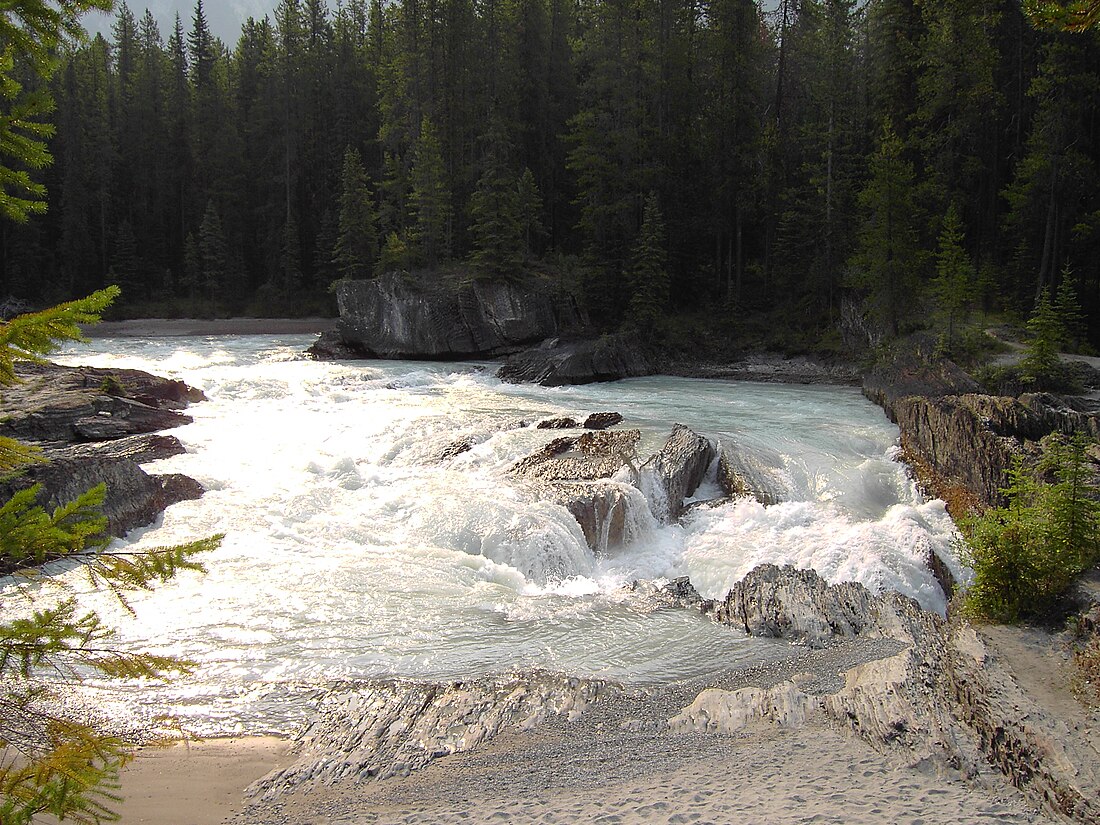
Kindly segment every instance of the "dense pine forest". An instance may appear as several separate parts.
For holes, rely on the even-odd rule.
[[[45,213],[0,226],[0,293],[38,305],[121,284],[123,313],[227,315],[332,312],[332,282],[397,269],[433,271],[441,277],[515,278],[536,270],[578,289],[598,327],[654,327],[670,311],[687,330],[734,327],[790,337],[834,329],[843,312],[857,305],[865,322],[888,334],[980,311],[1028,316],[1043,290],[1073,289],[1091,319],[1100,315],[1100,33],[1038,29],[1014,0],[780,0],[778,7],[740,0],[346,0],[332,9],[322,0],[283,0],[270,19],[247,20],[235,45],[212,37],[201,0],[191,18],[162,33],[152,15],[119,4],[113,33],[70,48],[50,84],[56,104]]]

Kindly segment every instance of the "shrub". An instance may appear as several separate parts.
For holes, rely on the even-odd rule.
[[[1077,577],[1100,559],[1100,504],[1088,496],[1091,491],[1085,476],[1085,441],[1081,437],[1068,440],[1057,438],[1050,440],[1044,459],[1033,468],[1018,460],[1009,474],[1009,485],[1003,490],[1008,504],[960,520],[959,526],[964,539],[962,557],[974,570],[975,578],[966,595],[966,611],[975,617],[1011,623],[1026,619],[1047,617],[1053,613],[1062,594]]]

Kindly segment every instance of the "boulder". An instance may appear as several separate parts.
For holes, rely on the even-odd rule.
[[[592,340],[567,341],[557,338],[546,340],[539,346],[514,355],[507,360],[496,376],[506,383],[537,383],[544,386],[576,385],[650,375],[656,371],[638,338],[627,334],[616,334]]]
[[[312,351],[315,357],[327,357],[328,351],[343,357],[352,352],[359,357],[441,360],[493,357],[513,353],[538,341],[582,327],[582,318],[572,298],[558,294],[552,283],[533,278],[521,283],[470,281],[454,277],[418,278],[392,271],[370,280],[345,280],[338,282],[336,293],[340,316],[335,349],[332,336],[326,336]]]
[[[576,429],[580,426],[575,419],[568,417],[556,417],[539,421],[536,426],[537,429]]]
[[[732,498],[752,497],[762,505],[769,506],[777,503],[782,499],[783,485],[778,475],[778,471],[781,466],[781,459],[776,455],[769,461],[758,451],[751,451],[722,445],[719,451],[717,470],[717,483],[727,497]]]
[[[647,495],[656,518],[667,523],[678,518],[684,510],[684,499],[692,495],[702,482],[716,454],[715,444],[707,438],[697,434],[681,424],[676,424],[664,446],[646,461],[641,469],[639,482],[643,492]]]
[[[200,497],[204,491],[199,483],[183,475],[151,476],[138,465],[183,453],[183,445],[173,436],[157,435],[155,431],[190,423],[192,419],[178,411],[190,402],[204,400],[202,392],[178,381],[161,378],[141,371],[22,363],[16,367],[19,383],[5,389],[0,405],[0,434],[41,446],[46,463],[34,465],[0,485],[0,500],[5,500],[19,490],[41,484],[38,503],[49,510],[67,503],[101,483],[106,485],[106,497],[101,511],[108,519],[107,533],[119,537],[137,527],[150,524],[171,504]]]
[[[578,523],[589,547],[596,553],[605,553],[630,541],[634,537],[629,533],[631,503],[628,486],[610,481],[591,482],[565,482],[549,486],[547,490],[547,497],[568,509]]]
[[[585,420],[583,424],[584,428],[590,430],[604,430],[623,422],[623,417],[620,413],[614,412],[591,413]]]
[[[147,474],[133,459],[106,455],[94,456],[58,451],[50,454],[50,463],[33,466],[17,479],[0,486],[0,500],[6,500],[18,490],[39,484],[43,487],[37,499],[39,504],[49,511],[73,500],[98,484],[106,484],[106,496],[100,511],[108,520],[107,533],[120,538],[134,528],[151,524],[168,507],[181,501],[199,498],[205,493],[201,484],[186,476],[177,474],[160,476]]]
[[[357,360],[363,357],[361,352],[344,342],[339,331],[335,330],[330,330],[321,333],[316,341],[306,350],[306,354],[315,360],[322,361],[347,360]]]
[[[520,460],[509,470],[513,474],[535,480],[555,482],[562,481],[591,481],[611,477],[625,466],[632,466],[636,458],[636,449],[641,437],[640,430],[628,430],[587,432],[577,437],[563,437],[555,439],[540,450]]]

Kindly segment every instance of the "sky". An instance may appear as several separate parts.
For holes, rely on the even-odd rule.
[[[212,32],[231,48],[237,44],[243,22],[250,17],[260,19],[274,10],[279,0],[204,0],[204,10]],[[138,20],[142,17],[146,8],[152,11],[160,26],[161,33],[166,41],[173,28],[175,15],[179,13],[185,32],[190,31],[194,12],[195,0],[127,0],[130,9]],[[91,34],[98,32],[109,37],[115,16],[95,13],[85,16],[85,26]],[[763,7],[767,10],[775,9],[778,0],[764,0]],[[330,9],[336,6],[336,2],[329,2]]]
[[[279,0],[204,0],[204,9],[208,23],[213,33],[231,47],[236,45],[243,22],[249,17],[261,18],[271,12]],[[173,28],[175,15],[179,13],[185,32],[190,31],[196,0],[127,0],[130,10],[139,20],[147,7],[159,23],[161,32],[166,41]],[[109,36],[115,16],[95,13],[86,16],[84,20],[85,28],[93,34],[98,32]]]

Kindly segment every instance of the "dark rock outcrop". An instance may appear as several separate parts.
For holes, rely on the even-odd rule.
[[[614,412],[591,413],[585,420],[582,425],[585,429],[592,430],[604,430],[623,422],[623,417],[620,413]]]
[[[556,418],[545,419],[537,423],[536,429],[574,429],[579,428],[579,424],[575,419],[568,417],[554,417]]]
[[[634,462],[637,447],[641,434],[639,430],[620,430],[616,431],[592,431],[576,437],[563,437],[555,439],[540,450],[516,463],[510,470],[513,474],[536,480],[557,482],[562,481],[590,481],[609,478],[625,466]]]
[[[456,278],[419,278],[392,272],[370,280],[339,281],[336,292],[340,318],[336,336],[325,336],[312,351],[316,358],[327,355],[438,360],[454,360],[510,354],[543,339],[583,327],[582,318],[573,300],[559,294],[551,283],[533,279],[519,284],[460,280]]]
[[[134,528],[152,524],[167,507],[180,501],[196,499],[203,495],[204,489],[199,483],[185,475],[149,475],[132,459],[107,455],[95,456],[60,450],[48,453],[49,463],[33,467],[15,481],[0,486],[0,500],[7,500],[16,490],[40,484],[42,488],[37,502],[48,511],[65,504],[97,485],[105,484],[106,496],[100,511],[108,520],[108,535],[121,537]]]
[[[544,386],[557,386],[583,384],[651,375],[656,371],[637,337],[627,334],[618,334],[591,340],[565,341],[555,338],[544,341],[540,346],[514,355],[498,370],[497,377],[507,383],[537,383]]]
[[[113,440],[131,435],[167,429],[189,423],[193,419],[177,411],[191,401],[203,399],[202,393],[179,382],[163,379],[135,370],[115,370],[26,363],[17,368],[18,383],[5,389],[0,407],[0,435],[40,443],[64,443]]]
[[[648,493],[656,518],[667,523],[678,518],[683,512],[685,498],[692,495],[702,482],[716,454],[715,444],[705,437],[697,434],[681,424],[675,424],[669,438],[659,451],[645,462],[640,471],[642,490]],[[651,484],[654,488],[646,489]]]
[[[31,466],[20,475],[0,485],[0,498],[6,499],[18,490],[40,484],[39,504],[50,509],[70,501],[101,483],[106,485],[106,497],[101,510],[108,519],[108,534],[120,537],[132,529],[152,523],[169,505],[201,496],[204,489],[194,480],[182,475],[157,476],[148,474],[138,465],[184,452],[179,440],[171,436],[155,435],[155,431],[189,423],[191,418],[179,412],[187,403],[205,398],[201,392],[182,383],[135,370],[115,370],[26,363],[16,369],[21,382],[5,390],[0,407],[0,434],[41,446],[46,463]]]

